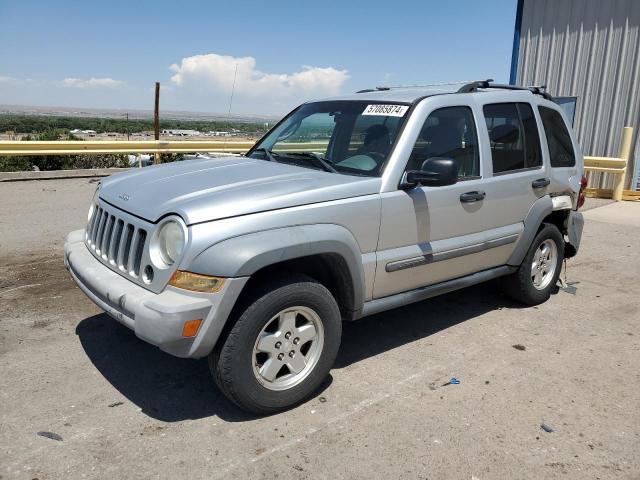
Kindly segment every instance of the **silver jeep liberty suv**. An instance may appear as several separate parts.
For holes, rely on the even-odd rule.
[[[212,376],[222,392],[244,410],[270,414],[297,404],[312,395],[328,374],[339,349],[342,323],[499,277],[505,290],[516,300],[532,306],[547,300],[557,281],[563,259],[577,254],[582,228],[583,156],[562,111],[542,89],[496,85],[484,80],[458,88],[379,88],[301,105],[283,119],[245,155],[170,163],[113,175],[102,182],[91,204],[86,229],[69,233],[65,247],[65,263],[73,279],[92,301],[144,340],[178,357],[208,357]]]

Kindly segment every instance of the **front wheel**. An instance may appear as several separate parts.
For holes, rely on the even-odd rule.
[[[209,357],[209,365],[216,384],[227,397],[243,409],[258,414],[274,413],[296,405],[310,396],[320,385],[327,375],[337,355],[341,336],[341,318],[338,306],[332,295],[323,285],[305,276],[296,276],[291,279],[276,284],[272,289],[256,294],[241,313],[226,337],[221,340]]]
[[[561,272],[564,248],[564,241],[562,235],[556,226],[551,224],[544,224],[531,245],[522,263],[516,272],[503,278],[502,282],[506,293],[516,300],[528,305],[537,305],[548,300]]]

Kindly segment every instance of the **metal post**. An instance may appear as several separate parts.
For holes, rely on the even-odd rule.
[[[626,161],[625,170],[615,176],[615,181],[613,190],[612,199],[616,201],[621,201],[622,199],[626,175],[626,168],[630,164],[631,150],[631,142],[633,134],[633,127],[624,127],[622,137],[618,158]]]
[[[155,91],[154,114],[154,137],[156,141],[159,141],[160,130],[159,113],[159,105],[160,87],[160,83],[156,81],[155,86]],[[161,153],[158,151],[156,151],[154,157],[154,164],[161,164]]]

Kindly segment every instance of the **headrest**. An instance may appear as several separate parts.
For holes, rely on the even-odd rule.
[[[446,133],[447,129],[442,125],[434,125],[422,130],[420,136],[422,140],[429,141],[433,141],[439,137]]]
[[[383,139],[389,142],[389,131],[387,127],[383,125],[377,124],[369,127],[365,132],[364,145],[368,144],[374,141]]]
[[[491,130],[489,135],[491,142],[496,143],[501,143],[505,144],[512,143],[516,143],[519,139],[519,130],[516,126],[508,124],[503,124],[495,127]]]

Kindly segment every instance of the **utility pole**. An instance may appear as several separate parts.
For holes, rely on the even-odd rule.
[[[160,83],[156,81],[155,86],[155,91],[154,114],[154,137],[157,142],[160,138],[160,132],[159,109]],[[154,157],[154,163],[157,164],[161,163],[161,155],[160,151],[156,151]]]
[[[129,115],[127,111],[126,116],[126,125],[127,141],[131,140],[130,139],[129,119]]]

